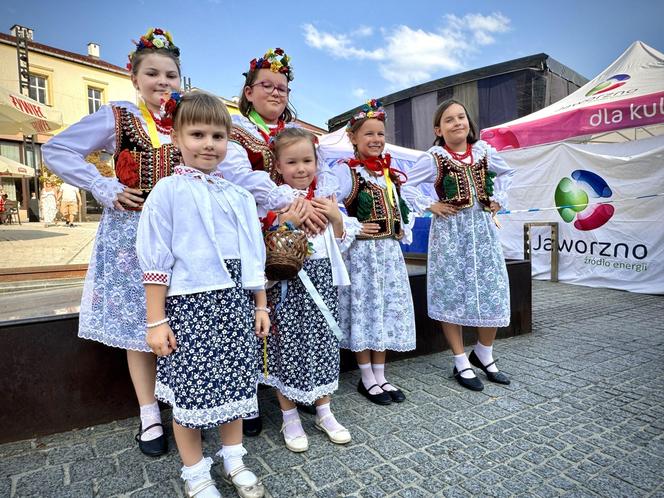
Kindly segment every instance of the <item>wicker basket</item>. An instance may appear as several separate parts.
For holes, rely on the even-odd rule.
[[[265,233],[266,255],[266,264],[265,273],[268,280],[287,280],[295,277],[301,269],[308,250],[308,241],[305,233],[300,230],[276,230]]]

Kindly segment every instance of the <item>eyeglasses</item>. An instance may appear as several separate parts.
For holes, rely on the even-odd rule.
[[[291,89],[286,86],[280,85],[275,85],[270,82],[262,81],[249,85],[252,87],[258,85],[268,94],[272,94],[276,88],[278,95],[287,95],[290,93]]]

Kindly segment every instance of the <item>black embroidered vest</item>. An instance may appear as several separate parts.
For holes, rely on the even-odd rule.
[[[369,222],[378,224],[381,228],[377,234],[369,235],[358,235],[356,239],[371,239],[394,238],[398,240],[402,239],[404,235],[400,207],[400,185],[397,179],[393,178],[397,193],[395,200],[395,206],[390,206],[387,190],[372,182],[367,182],[354,168],[350,168],[352,183],[351,191],[344,202],[348,215],[357,218],[361,223]]]
[[[146,197],[159,179],[171,175],[173,170],[180,162],[180,152],[174,144],[164,144],[157,148],[153,148],[149,137],[138,117],[125,108],[113,106],[115,121],[115,131],[116,145],[114,157],[116,174],[121,182],[123,176],[127,175],[127,166],[126,161],[122,161],[120,157],[126,150],[133,160],[131,167],[133,175],[138,175],[138,182],[135,188],[143,190],[143,196]],[[119,171],[121,162],[123,171]]]
[[[459,208],[465,208],[473,205],[474,197],[488,209],[490,205],[490,197],[493,193],[493,178],[497,175],[488,169],[487,155],[472,164],[464,164],[449,157],[433,153],[437,169],[437,173],[434,186],[440,201],[453,205]],[[475,196],[472,195],[474,186]]]
[[[242,127],[237,125],[233,125],[229,140],[233,141],[237,143],[246,150],[250,162],[253,170],[265,171],[269,173],[272,180],[277,181],[280,177],[274,167],[276,161],[273,153],[268,144],[262,138],[258,138]]]

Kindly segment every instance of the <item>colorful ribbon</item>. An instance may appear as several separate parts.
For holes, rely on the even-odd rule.
[[[156,124],[154,119],[152,115],[148,109],[144,101],[140,100],[139,109],[147,125],[148,129],[148,134],[153,148],[160,148],[161,144],[157,130]]]

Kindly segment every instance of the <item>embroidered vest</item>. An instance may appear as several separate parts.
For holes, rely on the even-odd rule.
[[[277,182],[279,175],[274,167],[275,161],[275,157],[269,146],[262,138],[258,138],[242,127],[237,125],[233,125],[229,139],[237,143],[246,150],[250,162],[253,170],[265,171],[269,173],[272,180]]]
[[[475,198],[488,209],[490,205],[490,198],[493,194],[493,180],[497,174],[488,170],[487,155],[472,164],[465,164],[448,157],[433,153],[437,169],[437,173],[434,187],[440,200],[460,208],[472,207]]]
[[[402,216],[400,208],[402,204],[400,197],[400,185],[396,178],[392,178],[396,187],[397,192],[396,205],[391,207],[386,189],[372,182],[367,182],[355,169],[350,168],[352,183],[351,192],[344,202],[348,215],[357,218],[361,223],[370,222],[380,225],[380,229],[377,234],[369,235],[358,235],[356,239],[372,239],[393,238],[400,240],[404,235],[402,223]]]
[[[173,170],[180,162],[180,152],[174,144],[164,144],[157,148],[153,148],[149,136],[143,127],[139,118],[125,108],[112,106],[115,119],[115,128],[116,146],[114,158],[116,175],[123,184],[142,190],[145,199],[159,179],[171,175]],[[134,180],[130,186],[126,180],[129,176]],[[127,154],[131,155],[129,160],[125,160]],[[125,209],[140,210],[141,208],[130,208]]]

